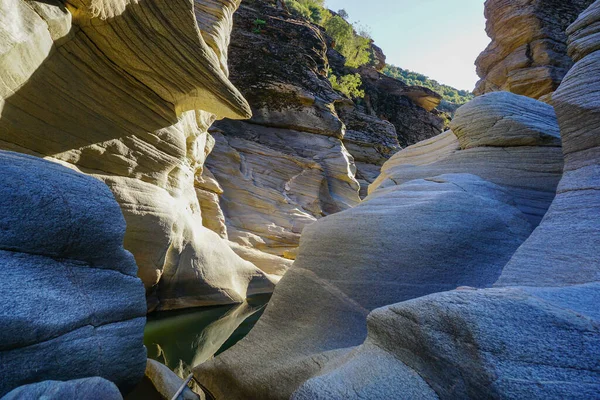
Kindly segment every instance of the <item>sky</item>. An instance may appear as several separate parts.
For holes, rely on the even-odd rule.
[[[485,32],[484,0],[325,0],[326,7],[335,11],[344,8],[348,13],[350,22],[358,22],[360,26],[366,26],[376,44],[382,48],[387,57],[387,63],[423,74],[442,83],[460,89],[473,90],[478,79],[473,62],[490,41]]]

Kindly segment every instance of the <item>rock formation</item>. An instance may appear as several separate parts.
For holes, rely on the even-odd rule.
[[[557,120],[548,105],[508,93],[490,93],[461,108],[452,124],[453,132],[408,148],[391,159],[365,202],[353,209],[320,220],[305,230],[296,262],[279,285],[262,319],[247,338],[212,362],[199,367],[195,373],[213,393],[230,398],[303,399],[396,398],[439,399],[467,398],[600,399],[600,314],[596,306],[600,295],[598,199],[600,131],[600,86],[596,78],[600,70],[600,48],[596,29],[600,21],[600,1],[596,1],[569,29],[569,53],[576,63],[553,96]],[[560,173],[556,119],[561,132],[565,164],[564,173],[547,214],[531,235],[550,199]]]
[[[3,271],[0,314],[1,329],[0,334],[0,396],[19,386],[47,380],[69,380],[100,376],[115,383],[123,390],[130,389],[143,375],[146,353],[143,343],[146,308],[143,285],[136,275],[137,269],[132,255],[123,249],[125,223],[119,207],[109,189],[102,182],[48,161],[16,153],[0,151],[1,198],[0,217],[0,265]],[[60,397],[57,393],[74,393],[78,384],[44,383],[16,390],[9,398],[39,398],[25,393],[45,393]],[[107,384],[99,382],[104,391]]]
[[[485,13],[487,20],[486,30],[492,41],[485,51],[479,56],[476,62],[478,74],[481,78],[475,90],[476,95],[501,90],[523,95],[549,102],[552,95],[572,65],[572,61],[567,52],[567,37],[564,31],[593,0],[571,0],[567,1],[557,0],[487,0],[485,4]]]
[[[127,223],[125,247],[133,253],[150,299],[150,307],[166,309],[243,301],[248,293],[272,291],[274,279],[235,254],[224,240],[203,225],[202,204],[213,225],[218,222],[202,188],[203,164],[213,144],[206,130],[216,118],[249,118],[248,104],[227,78],[226,60],[231,18],[239,0],[197,1],[180,0],[170,1],[80,0],[64,3],[60,1],[3,0],[0,11],[0,63],[3,73],[0,79],[0,148],[27,153],[61,162],[104,181],[110,187],[121,206]]]
[[[552,107],[532,99],[508,93],[493,93],[479,98],[459,110],[453,124],[454,131],[460,132],[460,138],[450,131],[426,143],[407,148],[393,157],[383,167],[382,177],[372,185],[369,197],[361,204],[351,209],[322,219],[306,228],[303,234],[298,258],[280,283],[264,315],[247,338],[212,362],[200,366],[196,371],[197,378],[218,398],[287,398],[306,380],[340,368],[349,375],[340,389],[352,391],[353,382],[368,382],[370,375],[355,379],[373,360],[345,369],[346,360],[353,360],[353,346],[361,345],[367,334],[365,318],[375,308],[463,286],[491,287],[501,275],[503,267],[536,226],[552,200],[562,169],[562,157],[556,119]],[[310,391],[312,398],[345,398],[341,393],[335,396],[322,385],[318,391]],[[503,129],[496,129],[498,115],[506,115]],[[388,360],[376,370],[385,370],[395,356],[382,357]],[[337,391],[335,382],[328,381],[329,389]],[[419,383],[421,378],[412,372],[412,380]],[[530,115],[534,122],[518,116]],[[404,365],[391,370],[409,369]]]
[[[95,377],[63,382],[59,381],[46,381],[22,386],[12,391],[1,399],[6,400],[39,399],[49,400],[70,399],[93,400],[103,399],[104,400],[122,400],[123,398],[116,386],[111,382],[101,378]]]
[[[337,74],[355,73],[344,67],[343,57],[331,47],[331,41],[322,28],[303,19],[294,17],[271,1],[250,0],[244,2],[236,13],[229,59],[231,79],[242,92],[252,107],[253,117],[247,121],[226,120],[216,122],[210,132],[217,142],[207,160],[206,179],[215,178],[220,187],[208,190],[202,187],[207,206],[220,222],[209,227],[229,240],[234,251],[269,274],[283,275],[295,257],[301,232],[309,224],[324,216],[347,209],[359,203],[359,183],[362,197],[366,196],[367,187],[378,176],[381,165],[400,148],[398,141],[412,143],[426,137],[434,136],[442,131],[443,121],[431,112],[440,101],[440,96],[424,88],[411,87],[377,72],[376,67],[363,67],[360,71],[368,98],[361,106],[333,90],[326,78],[330,65]],[[254,25],[259,19],[265,22],[259,29]],[[379,53],[379,63],[385,57]],[[403,128],[398,133],[394,125]]]

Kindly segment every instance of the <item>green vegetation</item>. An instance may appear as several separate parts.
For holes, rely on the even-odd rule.
[[[459,90],[449,86],[441,84],[434,80],[427,77],[427,76],[391,65],[386,65],[383,73],[393,78],[400,80],[409,85],[414,86],[422,86],[431,89],[441,95],[444,101],[456,105],[462,105],[474,98],[474,95],[470,92],[466,90]]]
[[[334,75],[331,69],[330,69],[328,74],[328,78],[333,88],[334,89],[344,94],[350,98],[364,98],[365,94],[364,90],[361,90],[362,82],[360,75],[358,73],[345,75],[340,77]]]
[[[371,39],[366,35],[356,33],[354,27],[345,18],[349,17],[345,10],[340,10],[336,16],[324,7],[324,0],[287,0],[286,3],[291,12],[325,28],[326,32],[331,36],[334,42],[334,48],[346,58],[346,66],[356,68],[369,63],[372,59],[371,50]]]
[[[266,21],[261,19],[259,19],[257,18],[253,23],[253,32],[257,34],[258,34],[262,33],[262,29],[266,26]]]

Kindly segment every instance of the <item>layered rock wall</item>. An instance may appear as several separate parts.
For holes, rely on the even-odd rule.
[[[485,13],[487,20],[486,31],[492,42],[476,60],[477,72],[481,79],[474,90],[476,95],[497,91],[508,91],[548,102],[554,92],[573,63],[567,52],[567,38],[565,30],[587,6],[591,4],[593,0],[571,0],[567,1],[547,0],[487,0],[485,4]]]

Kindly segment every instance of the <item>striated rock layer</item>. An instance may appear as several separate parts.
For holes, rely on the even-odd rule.
[[[296,399],[333,398],[437,398],[440,392],[425,373],[415,372],[415,364],[398,362],[399,355],[388,347],[404,341],[417,346],[427,346],[430,341],[422,341],[406,328],[403,332],[386,320],[376,326],[383,339],[375,340],[371,323],[377,312],[370,315],[367,331],[367,316],[375,309],[394,303],[411,304],[409,300],[462,287],[490,288],[502,274],[502,269],[539,223],[551,202],[562,171],[562,158],[556,117],[551,106],[511,93],[494,93],[476,99],[458,112],[451,131],[400,152],[384,165],[382,177],[372,185],[369,197],[355,208],[321,219],[304,230],[298,258],[280,283],[262,318],[246,338],[213,361],[197,367],[195,375],[215,396],[226,398]],[[419,308],[426,316],[414,316],[418,330],[419,321],[436,313],[437,309]],[[460,336],[460,324],[443,330]],[[502,130],[496,124],[500,115],[506,116]],[[451,316],[439,323],[454,321]]]
[[[237,254],[271,274],[282,275],[289,267],[295,257],[301,233],[305,226],[324,216],[347,209],[359,203],[359,185],[355,178],[356,170],[353,159],[343,143],[345,128],[334,108],[334,103],[342,99],[325,78],[327,67],[327,45],[322,31],[311,23],[293,18],[286,12],[263,0],[244,2],[234,16],[235,21],[229,58],[231,79],[240,88],[252,107],[253,117],[247,121],[226,120],[216,122],[211,130],[216,143],[206,165],[223,191],[218,194],[226,228],[226,235]],[[265,20],[266,24],[258,32],[254,24],[257,19]]]
[[[210,206],[210,194],[202,190],[203,164],[214,143],[206,131],[216,118],[248,118],[251,114],[248,104],[227,78],[226,60],[232,13],[238,7],[239,0],[197,1],[182,0],[168,1],[82,0],[68,2],[46,1],[4,0],[0,6],[0,66],[3,72],[0,78],[0,148],[22,152],[57,161],[102,180],[110,187],[122,208],[127,224],[125,247],[133,253],[150,299],[150,307],[167,309],[243,301],[247,294],[272,290],[274,280],[251,263],[239,258],[221,237],[203,225],[218,224],[218,211],[204,206],[210,222],[203,221],[202,204]]]
[[[119,207],[110,191],[102,182],[53,163],[17,153],[0,151],[1,198],[0,217],[0,264],[3,274],[0,296],[0,396],[19,386],[47,380],[64,381],[98,376],[116,383],[122,390],[129,390],[143,375],[146,353],[143,342],[146,308],[143,285],[136,275],[137,269],[132,255],[123,249],[125,222]],[[44,393],[60,397],[58,393],[71,393],[62,398],[72,397],[74,384],[61,386],[57,382],[19,389],[8,398],[37,398]],[[102,381],[97,390],[117,391],[114,386]],[[85,384],[94,392],[94,386]]]
[[[487,0],[485,4],[485,13],[487,20],[486,30],[492,41],[483,53],[476,59],[477,72],[481,79],[478,83],[474,92],[478,95],[495,91],[508,91],[549,102],[551,96],[573,64],[567,52],[567,37],[564,31],[593,0],[516,0]]]

